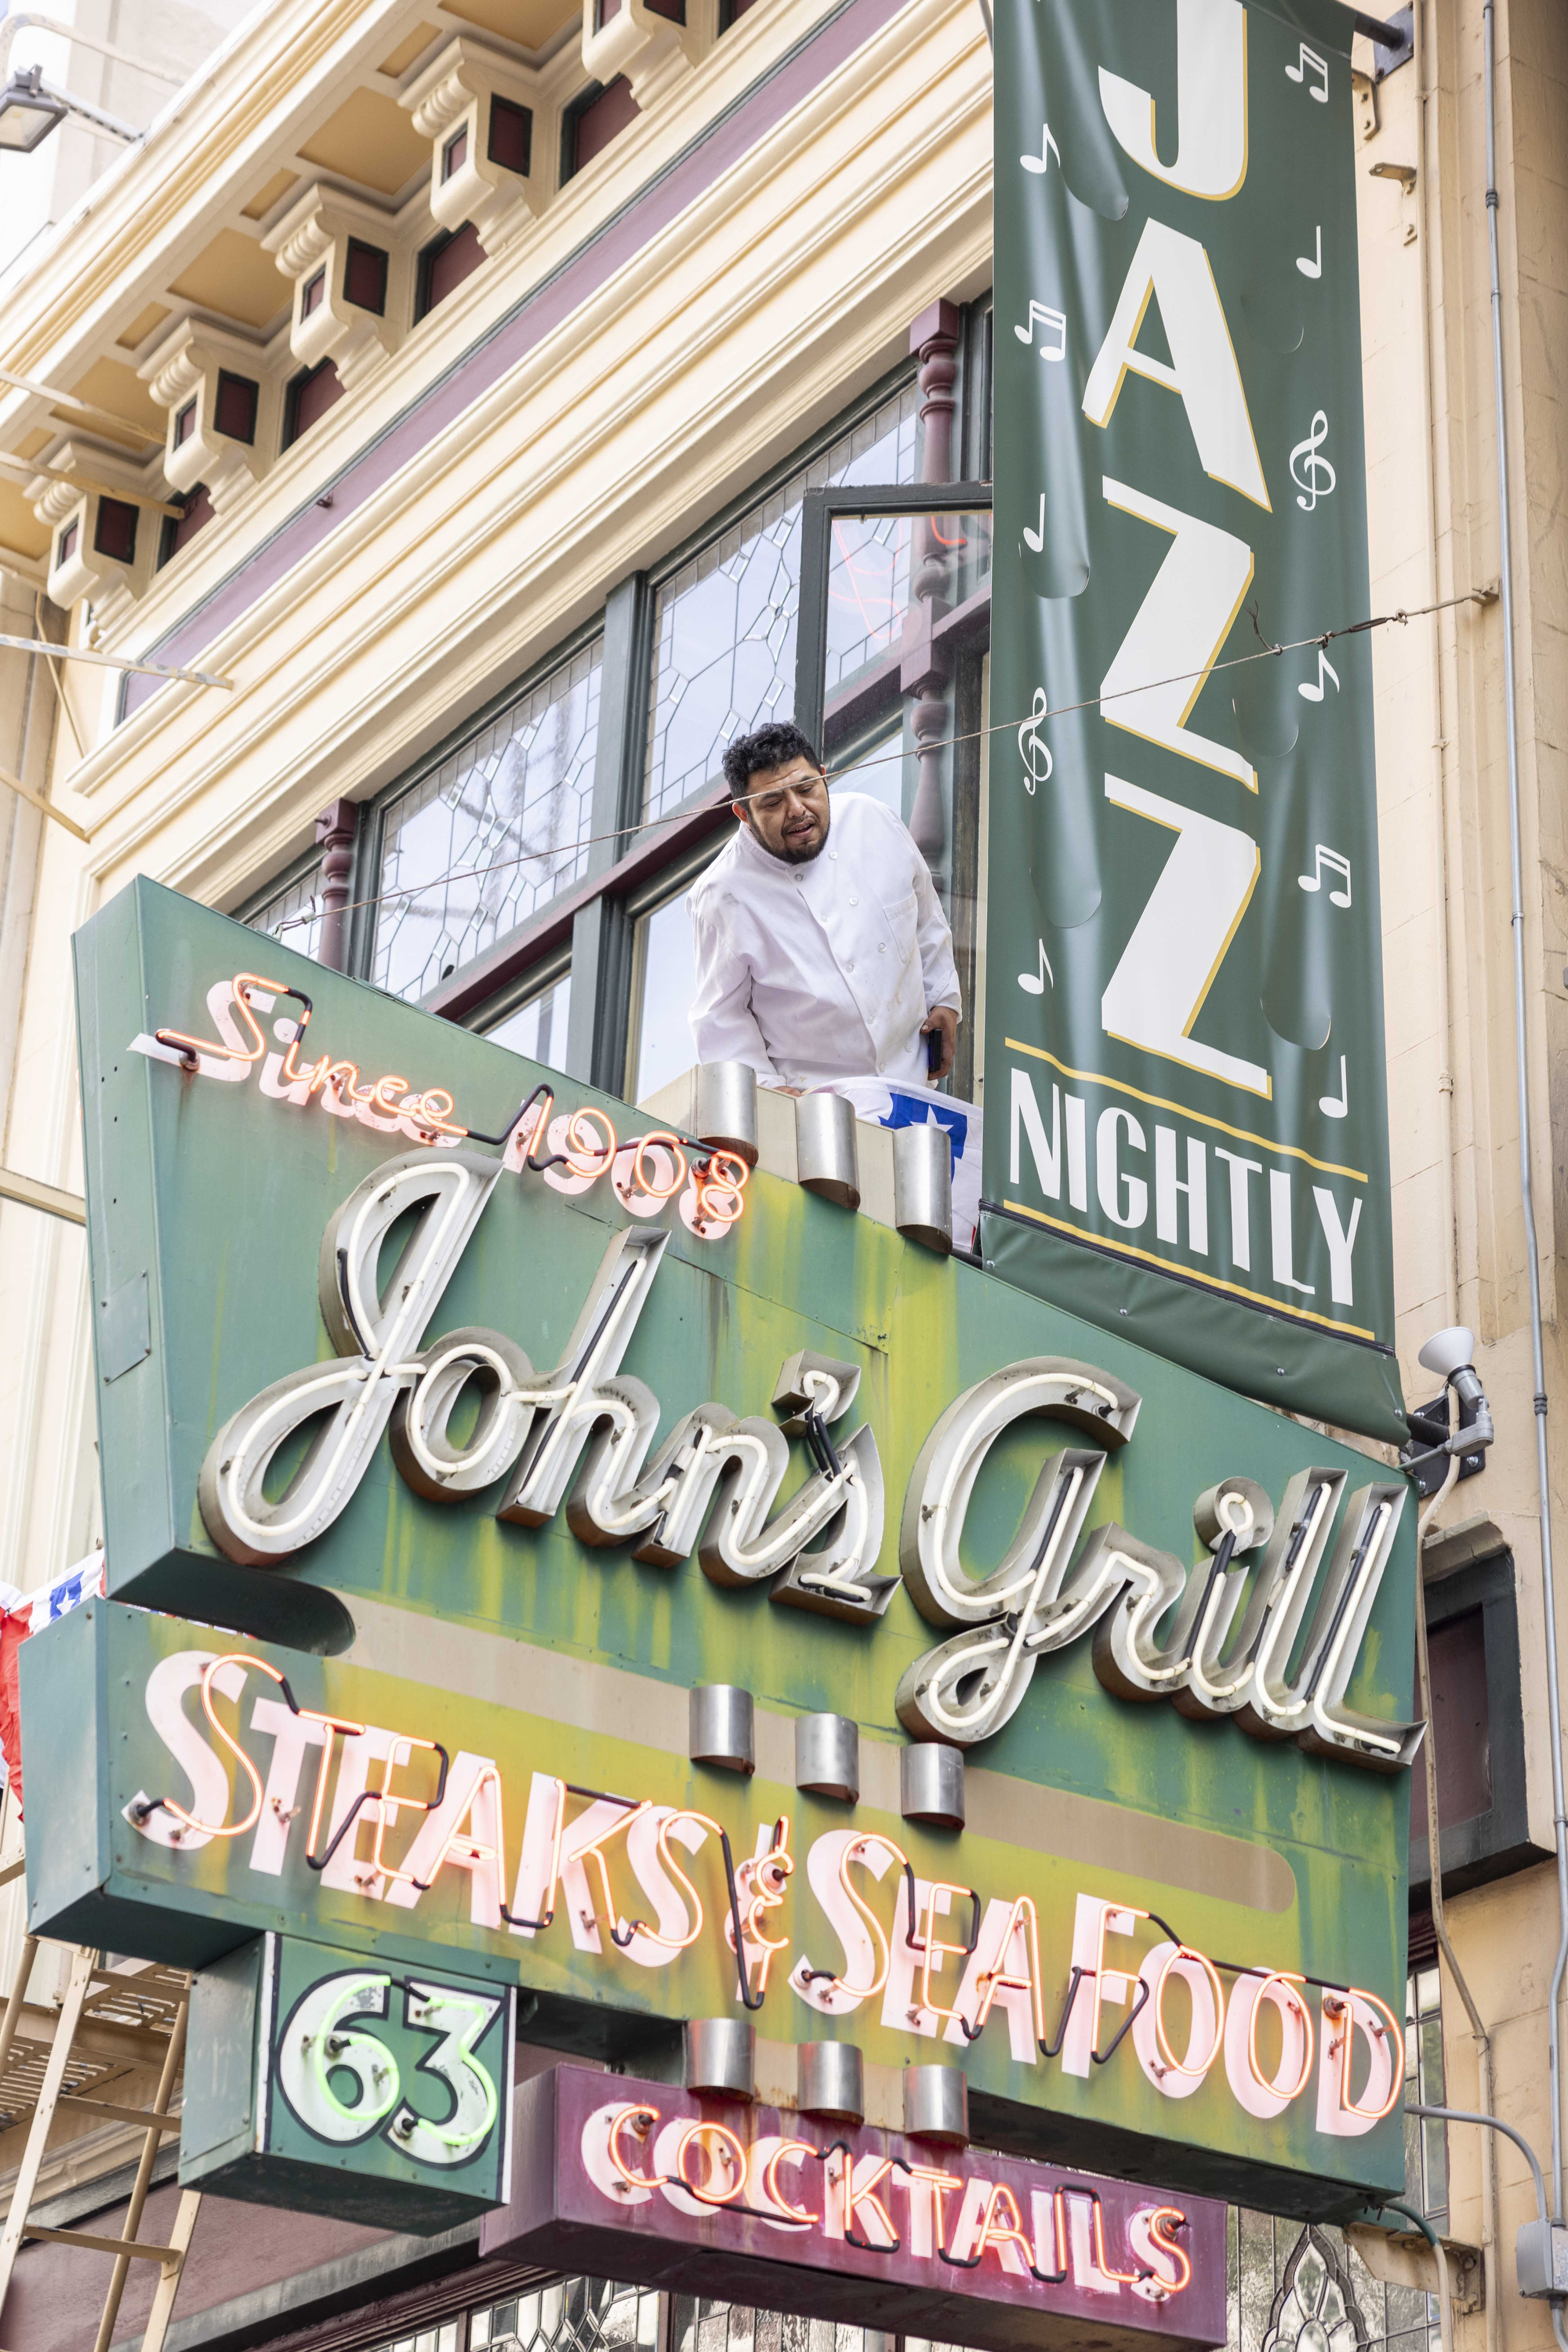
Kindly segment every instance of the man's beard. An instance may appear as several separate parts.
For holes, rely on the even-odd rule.
[[[793,865],[800,865],[815,861],[819,856],[826,843],[826,832],[823,831],[810,847],[792,848],[785,843],[775,855],[784,862]]]

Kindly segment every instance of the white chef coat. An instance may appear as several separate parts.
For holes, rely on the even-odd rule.
[[[927,1055],[920,1027],[929,1010],[961,1005],[950,931],[924,861],[904,824],[883,803],[863,793],[835,793],[827,845],[812,862],[790,865],[760,847],[744,821],[689,895],[698,984],[689,1016],[699,1062],[743,1061],[763,1076],[803,1087],[828,1086],[837,1078],[878,1076],[897,1083],[927,1081]]]

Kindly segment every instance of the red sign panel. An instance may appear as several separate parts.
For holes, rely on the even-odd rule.
[[[1168,2196],[1131,2183],[772,2109],[564,2064],[524,2085],[519,2095],[510,2205],[483,2218],[480,2249],[626,2281],[1005,2352],[1023,2347],[1093,2352],[1222,2346],[1226,2335],[1226,2210],[1218,2201]]]

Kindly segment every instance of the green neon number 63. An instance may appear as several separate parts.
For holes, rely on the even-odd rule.
[[[495,2081],[473,2052],[502,2007],[502,1999],[412,1979],[403,1981],[403,2025],[440,2038],[416,2062],[415,2073],[437,2078],[446,2093],[447,2113],[438,2120],[422,2115],[401,2095],[402,2083],[396,2056],[379,2034],[355,2030],[355,2019],[387,2021],[393,1979],[381,1971],[351,1971],[321,1979],[300,1999],[284,2028],[278,2053],[278,2074],[284,2095],[302,2124],[316,2136],[343,2147],[363,2141],[379,2129],[390,2146],[423,2166],[461,2165],[480,2147],[495,2126],[499,2107]]]

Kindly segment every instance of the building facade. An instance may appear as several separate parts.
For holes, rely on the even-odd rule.
[[[938,485],[990,481],[992,54],[975,0],[276,0],[237,23],[157,119],[12,266],[0,338],[5,782],[0,972],[2,1580],[30,1594],[101,1541],[70,936],[136,875],[159,880],[348,974],[637,1105],[689,1067],[688,887],[726,838],[720,754],[734,732],[795,708],[805,492],[932,488],[927,506],[837,523],[828,553],[825,742],[831,767],[909,821],[950,912],[966,1006],[954,1090],[982,1106],[989,746],[1020,716],[990,709],[988,513],[944,511]],[[1544,1412],[1552,1489],[1564,1484],[1556,1218],[1568,1213],[1561,669],[1567,620],[1556,334],[1568,324],[1568,32],[1547,0],[1496,8],[1496,206],[1489,202],[1482,0],[1422,0],[1355,47],[1355,130],[1373,613],[1382,887],[1400,1363],[1410,1403],[1438,1386],[1415,1360],[1433,1330],[1468,1321],[1498,1430],[1482,1477],[1454,1486],[1422,1554],[1435,1690],[1446,1925],[1488,2040],[1481,2049],[1431,1928],[1424,1777],[1416,1770],[1407,2080],[1466,2110],[1484,2097],[1548,2158],[1547,2016],[1559,1927],[1536,1419]],[[679,2352],[806,2342],[808,2323],[478,2264],[472,2231],[423,2240],[209,2201],[192,2252],[172,2345],[647,2347]],[[1241,2352],[1436,2338],[1423,2277],[1362,2243],[1241,2206],[1232,2216],[1231,2343]],[[1457,2320],[1464,2352],[1546,2342],[1548,2313],[1514,2294],[1512,2237],[1534,2208],[1523,2157],[1471,2126],[1410,2124],[1406,2198],[1458,2244],[1484,2247],[1488,2294]],[[45,2219],[118,2235],[140,2137],[75,2107],[51,2144]],[[22,2253],[3,2326],[38,2352],[91,2341],[110,2259],[37,2242]],[[1488,228],[1499,235],[1524,982],[1516,1010],[1503,583]],[[113,2032],[147,2019],[117,1990],[99,2095],[135,2106],[159,2062]],[[1545,1385],[1533,1365],[1515,1034],[1529,1105]],[[41,2051],[59,1954],[43,1947],[26,1996]],[[947,556],[940,607],[920,578],[929,517]],[[113,2342],[135,2343],[153,2287],[135,2278]],[[156,2168],[149,2226],[173,2216],[172,2151]],[[906,616],[925,598],[928,651],[908,657]],[[20,2163],[25,2110],[0,2137],[0,2168]]]

